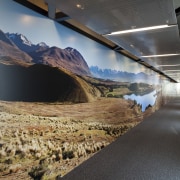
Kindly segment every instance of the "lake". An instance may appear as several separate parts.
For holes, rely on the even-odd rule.
[[[133,94],[129,95],[124,95],[124,97],[123,95],[124,99],[128,100],[128,99],[132,100],[136,100],[137,104],[141,104],[142,106],[142,112],[144,112],[146,108],[149,104],[152,106],[154,105],[157,97],[156,92],[156,90],[155,90],[150,93],[143,95],[137,95]]]

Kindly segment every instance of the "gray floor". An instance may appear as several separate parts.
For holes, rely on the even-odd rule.
[[[61,179],[66,180],[180,180],[180,100],[176,100],[176,101],[169,103],[156,112],[134,128],[98,153],[88,160],[83,163]]]

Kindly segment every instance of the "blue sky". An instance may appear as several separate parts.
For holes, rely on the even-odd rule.
[[[65,48],[69,46],[78,50],[82,54],[89,66],[96,65],[103,69],[105,68],[109,68],[124,71],[136,73],[141,72],[150,73],[150,71],[137,63],[120,54],[113,51],[94,41],[83,36],[78,33],[71,30],[57,23],[56,22],[38,14],[16,3],[11,0],[0,0],[0,29],[5,32],[16,33],[20,33],[26,36],[32,43],[36,44],[40,42],[44,42],[50,46],[56,46],[60,48]]]

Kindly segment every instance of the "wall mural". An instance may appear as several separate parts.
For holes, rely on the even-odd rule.
[[[81,35],[11,1],[0,2],[0,87],[0,177],[20,179],[41,178],[52,179],[58,176],[63,176],[81,163],[89,158],[120,136],[124,134],[161,106],[161,82],[158,76],[153,72],[125,57]]]

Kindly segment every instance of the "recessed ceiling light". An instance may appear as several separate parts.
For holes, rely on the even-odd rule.
[[[166,70],[163,72],[180,72],[180,70]]]
[[[167,72],[166,74],[174,76],[178,76],[180,74],[177,72]]]
[[[180,66],[180,64],[177,64],[173,65],[159,65],[154,67],[171,67],[176,66]]]
[[[112,35],[123,34],[136,32],[145,31],[158,29],[172,27],[173,26],[177,26],[175,25],[157,25],[159,26],[155,26],[140,28],[135,28],[128,30],[119,31],[108,33],[110,34],[104,34],[107,35]]]
[[[76,7],[80,9],[84,9],[84,7],[80,4],[76,4]]]
[[[144,58],[155,57],[161,57],[174,56],[180,55],[180,54],[163,54],[159,55],[152,55],[140,56]]]

